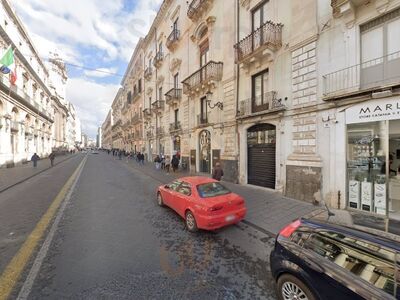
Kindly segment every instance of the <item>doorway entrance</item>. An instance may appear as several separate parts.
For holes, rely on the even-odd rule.
[[[268,124],[260,124],[250,127],[247,132],[248,160],[248,183],[273,189],[275,188],[276,142],[276,130],[274,125]]]
[[[199,159],[200,165],[200,169],[199,167],[200,172],[209,173],[210,173],[211,169],[211,135],[209,131],[207,130],[202,130],[199,135],[199,149],[200,155]]]

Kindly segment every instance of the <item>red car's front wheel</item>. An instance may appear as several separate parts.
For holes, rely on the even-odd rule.
[[[196,232],[198,229],[196,221],[194,216],[192,212],[190,211],[189,210],[186,214],[186,219],[185,217],[186,225],[187,229],[191,232]]]
[[[162,196],[160,192],[158,192],[157,195],[157,202],[159,206],[164,206],[164,204]]]

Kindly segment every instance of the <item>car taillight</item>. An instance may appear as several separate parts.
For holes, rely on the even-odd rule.
[[[289,238],[297,229],[301,224],[301,222],[300,220],[296,220],[282,229],[281,230],[279,233],[279,235],[285,237],[285,238]]]
[[[216,206],[211,207],[207,210],[212,211],[217,211],[222,209],[224,207],[220,205],[218,205]]]
[[[242,206],[240,205],[244,205],[244,200],[241,200],[237,202],[237,205]]]

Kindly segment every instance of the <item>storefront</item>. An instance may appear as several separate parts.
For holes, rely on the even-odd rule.
[[[353,106],[345,110],[347,138],[347,206],[351,209],[359,210],[388,216],[393,219],[400,219],[400,97],[393,97],[368,101]]]

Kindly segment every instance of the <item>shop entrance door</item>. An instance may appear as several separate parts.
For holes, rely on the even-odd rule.
[[[268,124],[259,124],[261,125],[256,125],[248,129],[247,139],[248,147],[248,183],[269,188],[275,189],[275,172],[276,162],[275,164],[276,156],[276,133],[275,126]]]

